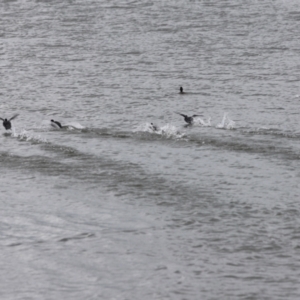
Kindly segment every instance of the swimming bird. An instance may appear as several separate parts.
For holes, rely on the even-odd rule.
[[[176,112],[178,114],[184,117],[185,122],[191,125],[192,124],[193,124],[195,116],[196,117],[201,115],[199,115],[187,116],[187,115]]]
[[[183,94],[184,94],[183,87],[180,87],[180,92],[178,93]]]
[[[51,121],[51,125],[56,128],[57,128],[57,125],[59,128],[63,128],[60,122],[56,121],[55,122],[52,118]]]
[[[6,119],[0,118],[3,122],[3,125],[6,130],[11,129],[11,123],[10,121],[16,118],[19,114],[15,114],[13,117],[8,120],[5,118]]]

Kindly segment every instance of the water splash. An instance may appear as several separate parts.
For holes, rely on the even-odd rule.
[[[169,138],[173,137],[177,138],[181,138],[185,135],[184,133],[180,133],[176,127],[176,126],[168,124],[165,125],[159,128],[159,134],[163,135]]]
[[[138,126],[134,131],[135,132],[148,132],[148,133],[160,135],[169,138],[181,138],[186,134],[179,132],[179,130],[174,125],[168,124],[165,125],[160,127],[151,123],[146,123]]]
[[[196,125],[204,127],[209,127],[213,126],[211,124],[211,117],[208,117],[207,121],[206,121],[200,117],[195,117],[193,123],[193,125]]]
[[[221,129],[234,129],[235,127],[235,122],[228,117],[228,113],[224,113],[223,118],[220,124],[217,125],[216,128]]]
[[[79,123],[77,122],[70,122],[72,123],[67,123],[63,125],[63,128],[67,128],[69,130],[81,130],[86,128]]]
[[[46,138],[42,137],[41,135],[37,135],[24,129],[23,129],[19,132],[16,131],[15,128],[12,127],[12,129],[11,136],[20,140],[31,141],[41,143],[47,143],[47,142]]]

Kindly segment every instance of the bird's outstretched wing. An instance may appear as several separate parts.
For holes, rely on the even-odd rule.
[[[174,112],[184,117],[188,117],[187,116],[181,113],[177,112]]]
[[[0,117],[0,120],[4,121],[4,119]]]
[[[11,118],[8,120],[10,121],[16,118],[19,114],[16,114]]]

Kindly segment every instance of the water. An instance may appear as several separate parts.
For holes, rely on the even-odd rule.
[[[1,299],[248,299],[299,299],[300,251],[299,161],[300,157],[299,90],[300,70],[299,65],[300,41],[299,36],[300,4],[296,1],[240,1],[236,0],[208,1],[57,1],[9,0],[0,2],[0,21],[1,117],[9,118],[16,113],[21,114],[13,122],[13,129],[0,135],[1,194],[0,208],[1,252],[0,291]],[[199,114],[193,126],[185,126],[183,117],[175,113]],[[59,130],[51,127],[50,119],[59,120],[66,128]],[[184,88],[185,94],[179,95],[179,86]],[[151,131],[151,122],[159,128]]]

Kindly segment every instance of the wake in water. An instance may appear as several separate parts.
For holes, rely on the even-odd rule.
[[[235,127],[235,122],[228,117],[228,113],[224,113],[221,123],[217,124],[215,127],[215,128],[220,129],[234,129]],[[200,117],[195,117],[197,118],[194,118],[192,126],[208,127],[212,127],[213,126],[211,123],[211,117],[208,117],[207,121]],[[190,126],[189,124],[188,126]]]
[[[197,115],[189,116],[176,112],[178,114],[184,117],[185,122],[188,123],[184,127],[196,126],[205,127],[212,127],[211,121],[211,117],[208,117],[207,121],[202,118],[203,117]],[[228,117],[228,113],[224,113],[223,119],[222,119],[221,123],[216,126],[216,128],[221,129],[233,129],[235,125],[235,122]]]
[[[147,132],[163,136],[169,138],[181,138],[185,135],[184,133],[180,133],[176,127],[176,126],[168,124],[165,125],[160,127],[151,123],[146,123],[137,127],[134,131],[135,132]]]
[[[70,122],[72,123],[67,123],[62,125],[62,127],[67,129],[70,130],[81,130],[86,128],[79,123],[77,122]]]
[[[12,127],[12,130],[10,134],[12,137],[17,138],[20,140],[31,141],[39,143],[46,143],[47,141],[47,140],[39,135],[37,135],[31,132],[24,129],[23,129],[19,132],[16,131],[14,127]]]
[[[184,134],[186,133],[182,133],[173,125],[167,124],[161,127],[156,125],[152,123],[146,123],[138,126],[134,131],[135,132],[146,132],[163,136],[170,138],[181,138],[186,135]],[[234,129],[235,127],[235,122],[228,117],[228,113],[224,113],[223,119],[222,120],[219,124],[215,126],[215,128],[220,129]],[[203,119],[205,118],[198,117],[194,117],[193,119],[193,123],[191,124],[187,124],[183,127],[197,126],[202,127],[212,127],[211,121],[211,117],[208,117],[207,121]]]
[[[73,122],[62,124],[61,123],[62,127],[63,128],[59,128],[59,126],[54,127],[53,124],[53,122],[47,120],[43,120],[41,124],[41,128],[48,130],[50,128],[56,130],[64,130],[62,129],[71,130],[78,130],[87,129],[79,123],[77,122]]]
[[[209,127],[213,126],[211,124],[211,117],[208,117],[207,121],[206,121],[200,117],[195,117],[193,121],[193,125],[192,123],[193,127],[194,125],[204,127]]]

